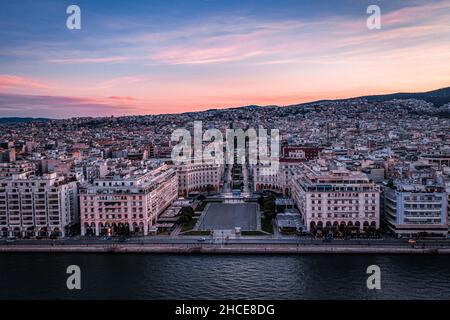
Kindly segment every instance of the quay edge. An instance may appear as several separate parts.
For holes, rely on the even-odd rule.
[[[0,253],[10,253],[14,252],[33,253],[138,253],[159,253],[182,254],[192,254],[196,253],[203,254],[450,254],[450,248],[432,248],[396,246],[383,247],[351,246],[337,246],[327,247],[310,245],[294,246],[296,245],[274,246],[231,245],[187,245],[183,244],[175,245],[153,245],[114,245],[110,246],[88,245],[0,245]]]

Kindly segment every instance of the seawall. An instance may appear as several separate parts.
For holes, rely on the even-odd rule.
[[[204,244],[156,244],[133,245],[120,244],[114,245],[10,245],[0,245],[0,253],[15,252],[34,252],[57,253],[160,253],[183,254],[197,253],[212,254],[450,254],[450,248],[442,247],[429,247],[389,246],[377,247],[373,246],[351,245],[322,246],[314,245],[261,245],[239,244],[218,245]]]

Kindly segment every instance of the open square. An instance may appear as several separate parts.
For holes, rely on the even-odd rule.
[[[236,228],[234,227],[239,227],[243,230],[257,230],[257,204],[251,203],[241,203],[237,204],[233,203],[211,203],[207,208],[207,210],[204,214],[203,218],[198,229],[201,230],[228,230]]]

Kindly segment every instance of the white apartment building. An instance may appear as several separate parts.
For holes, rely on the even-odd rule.
[[[77,183],[53,173],[42,176],[29,176],[25,174],[13,175],[10,177],[0,180],[0,229],[2,237],[14,237],[18,238],[29,237],[65,237],[67,229],[71,224],[78,222],[78,193]]]
[[[178,175],[179,191],[179,196],[188,196],[192,192],[204,192],[208,191],[213,192],[218,192],[220,189],[221,181],[224,169],[224,166],[218,164],[198,163],[187,163],[189,164],[174,165]]]
[[[446,237],[448,233],[447,196],[444,187],[429,186],[413,184],[404,184],[400,183],[395,186],[395,188],[386,186],[383,191],[384,202],[383,207],[384,207],[383,218],[387,225],[390,231],[398,237],[415,237],[420,235],[431,236]]]
[[[93,183],[83,185],[80,190],[81,235],[114,235],[123,231],[139,235],[147,235],[155,224],[159,215],[178,197],[178,181],[176,171],[165,164],[152,170],[142,169],[125,172],[118,172],[114,171],[102,178],[95,179]]]
[[[319,229],[325,227],[351,226],[356,227],[362,230],[366,227],[370,226],[375,228],[379,228],[380,220],[380,188],[361,172],[355,172],[344,169],[322,171],[318,168],[312,168],[306,165],[302,165],[300,170],[294,175],[292,183],[292,196],[303,217],[303,222],[309,232],[312,228]]]

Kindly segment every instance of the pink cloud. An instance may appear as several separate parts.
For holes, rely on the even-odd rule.
[[[11,89],[47,89],[51,88],[50,86],[46,84],[39,81],[33,80],[34,79],[24,77],[8,75],[0,75],[0,89],[6,89],[10,90]]]
[[[382,17],[382,22],[388,25],[392,25],[396,24],[398,25],[406,23],[416,23],[420,20],[425,19],[431,19],[435,18],[438,12],[442,10],[446,10],[450,9],[450,4],[447,0],[435,3],[428,3],[423,5],[407,7],[398,10],[384,15]]]
[[[244,60],[245,59],[263,54],[263,50],[255,50],[245,51],[245,48],[236,45],[234,46],[221,47],[221,46],[216,47],[212,46],[203,48],[187,47],[172,48],[158,53],[152,56],[150,59],[165,63],[177,65],[178,64],[204,64],[224,62]]]
[[[110,99],[122,101],[132,101],[136,100],[135,98],[128,96],[109,96],[111,97],[107,97]]]
[[[129,61],[133,59],[132,57],[116,56],[118,57],[100,57],[78,58],[67,58],[53,59],[49,59],[46,61],[52,63],[65,64],[71,64],[92,63],[114,63],[125,62]]]
[[[151,80],[151,77],[146,75],[134,75],[130,76],[125,76],[117,77],[102,81],[97,84],[94,88],[95,89],[107,89],[119,86],[122,86],[130,84],[134,84],[144,82]]]
[[[450,3],[445,1],[413,7],[409,7],[389,13],[382,13],[382,29],[374,31],[366,28],[364,11],[356,18],[332,16],[312,21],[258,21],[250,19],[222,20],[216,19],[161,33],[136,35],[125,39],[107,40],[118,44],[113,54],[100,50],[93,53],[95,57],[80,56],[68,51],[60,56],[65,58],[47,60],[53,63],[67,64],[92,63],[116,63],[132,61],[134,70],[151,70],[153,76],[141,75],[123,75],[124,69],[108,65],[109,78],[103,73],[104,65],[98,73],[90,72],[67,79],[61,77],[61,85],[52,94],[63,96],[101,96],[96,98],[77,98],[71,102],[81,110],[83,106],[93,105],[96,109],[140,113],[158,113],[245,104],[288,104],[317,99],[353,96],[374,93],[398,91],[426,90],[448,85],[450,78],[450,44],[446,40],[450,34]],[[0,88],[29,93],[30,89],[41,89],[46,86],[35,80],[5,75],[0,81]],[[232,66],[231,62],[239,62],[239,66]],[[207,70],[207,64],[215,65]],[[211,95],[206,98],[205,91]],[[153,69],[146,69],[149,64]]]
[[[422,37],[433,36],[425,41],[434,41],[436,34],[444,34],[449,31],[448,23],[450,3],[443,1],[441,2],[404,8],[382,15],[383,30],[371,33],[366,27],[364,13],[358,19],[348,19],[337,16],[311,22],[299,21],[293,21],[269,22],[263,23],[249,19],[238,20],[232,23],[221,21],[210,21],[207,28],[203,25],[196,30],[180,30],[180,34],[189,35],[187,44],[165,45],[162,50],[151,55],[150,58],[157,63],[174,65],[222,63],[240,61],[252,58],[252,63],[258,65],[294,64],[305,63],[313,56],[318,60],[322,58],[327,59],[331,53],[335,55],[357,52],[358,47],[364,47],[364,50],[379,51],[381,46],[384,51],[396,50],[400,47],[414,47],[417,43],[413,41]],[[159,41],[163,39],[176,39],[177,33],[172,31],[166,35],[160,34],[146,37],[146,41]]]
[[[135,107],[127,103],[108,98],[94,97],[76,97],[60,96],[38,95],[32,95],[12,94],[0,93],[0,110],[3,115],[10,115],[64,118],[76,116],[101,116],[131,114]]]

